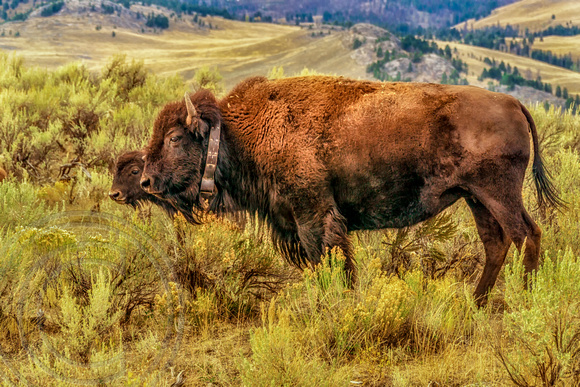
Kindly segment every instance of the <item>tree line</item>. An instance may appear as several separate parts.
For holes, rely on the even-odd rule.
[[[553,54],[550,50],[546,51],[537,49],[533,49],[531,53],[531,58],[554,65],[575,71],[578,71],[580,68],[580,59],[574,61],[571,54],[561,55]]]
[[[498,80],[500,84],[508,87],[508,90],[514,90],[516,85],[529,87],[552,94],[559,98],[566,99],[566,110],[571,108],[574,114],[580,105],[580,95],[572,97],[566,87],[563,88],[558,84],[554,90],[552,85],[546,82],[542,82],[541,77],[538,75],[535,80],[526,79],[521,74],[517,66],[512,67],[508,62],[507,66],[503,60],[499,63],[486,57],[483,62],[491,67],[484,69],[479,77],[480,81],[487,79]]]
[[[532,49],[535,39],[542,41],[545,35],[558,35],[567,36],[580,34],[580,27],[576,26],[562,26],[550,27],[540,32],[531,33],[526,29],[521,40],[516,40],[520,35],[519,28],[508,25],[506,27],[496,26],[487,27],[482,29],[472,30],[463,29],[453,33],[454,29],[448,30],[425,31],[432,36],[441,40],[454,41],[458,41],[462,43],[510,53],[521,56],[529,57],[553,65],[576,71],[580,71],[580,59],[574,60],[571,54],[556,54],[548,50]]]

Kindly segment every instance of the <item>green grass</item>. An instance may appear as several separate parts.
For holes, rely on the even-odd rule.
[[[105,196],[111,184],[110,163],[122,149],[143,147],[157,112],[168,101],[182,97],[185,86],[182,78],[153,76],[141,64],[117,56],[96,74],[76,63],[50,71],[24,67],[19,57],[1,55],[0,60],[0,100],[4,109],[0,129],[0,164],[11,176],[0,184],[0,379],[2,384],[70,385],[80,381],[117,385],[170,385],[182,370],[189,385],[331,386],[352,385],[351,380],[373,386],[443,385],[574,385],[577,366],[580,235],[580,117],[531,105],[538,128],[544,159],[569,208],[562,212],[537,210],[531,175],[526,181],[523,199],[543,231],[541,266],[529,291],[523,288],[520,258],[512,248],[486,308],[476,309],[471,295],[485,256],[468,208],[461,201],[432,220],[408,229],[352,233],[359,277],[353,290],[345,285],[340,254],[332,251],[329,263],[302,273],[285,264],[270,242],[267,229],[250,216],[241,221],[212,218],[202,226],[189,226],[182,218],[170,219],[155,207],[136,211],[114,203]],[[220,90],[219,75],[206,69],[196,81]],[[63,177],[60,167],[78,156],[85,169],[74,167]],[[271,76],[282,77],[280,69],[272,69]]]

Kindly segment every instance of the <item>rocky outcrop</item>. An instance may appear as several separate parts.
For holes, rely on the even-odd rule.
[[[440,82],[445,72],[449,77],[454,70],[454,68],[449,61],[433,53],[424,55],[418,63],[414,63],[408,58],[400,58],[386,63],[383,67],[384,72],[389,75],[390,78],[399,78],[402,80],[408,80],[420,82]]]
[[[427,54],[422,56],[419,62],[413,63],[411,59],[412,55],[402,50],[400,40],[388,31],[382,28],[370,24],[363,23],[355,25],[344,34],[343,43],[347,47],[354,47],[351,56],[358,64],[367,66],[380,60],[377,54],[380,50],[384,53],[388,52],[392,54],[395,53],[400,57],[384,64],[382,68],[383,73],[387,75],[392,79],[396,79],[423,82],[440,82],[444,73],[450,76],[454,69],[450,61],[433,53]]]
[[[343,39],[343,44],[347,47],[354,47],[351,57],[359,64],[366,66],[378,60],[376,53],[379,47],[384,51],[400,50],[400,40],[388,31],[384,29],[371,24],[363,23],[355,25],[346,32]]]

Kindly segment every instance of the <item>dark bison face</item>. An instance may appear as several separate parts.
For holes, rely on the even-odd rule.
[[[141,186],[145,191],[168,201],[182,212],[191,212],[199,208],[199,190],[208,143],[208,136],[211,125],[220,119],[219,110],[215,99],[211,93],[207,91],[197,92],[191,99],[186,94],[186,101],[171,103],[165,106],[158,116],[155,122],[152,136],[146,150],[144,170],[140,182]]]
[[[149,195],[141,189],[140,184],[141,175],[143,170],[144,163],[143,159],[144,151],[132,151],[122,154],[117,160],[114,169],[114,174],[113,183],[108,196],[117,203],[130,205],[134,207],[141,201],[147,200]]]
[[[145,151],[133,151],[122,154],[118,159],[115,166],[113,184],[109,193],[110,198],[120,204],[128,204],[135,208],[145,202],[150,202],[158,206],[163,210],[172,218],[178,211],[173,205],[146,192],[141,188],[140,183],[143,168],[145,163],[143,159]],[[182,213],[189,222],[194,223],[188,213]]]

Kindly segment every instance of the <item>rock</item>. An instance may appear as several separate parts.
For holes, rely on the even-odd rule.
[[[377,60],[375,52],[371,46],[372,45],[365,44],[351,53],[351,58],[355,60],[359,65],[367,66]]]
[[[412,63],[410,58],[400,58],[386,63],[383,67],[383,71],[395,80],[400,72],[400,80],[409,80],[419,82],[440,82],[444,73],[450,76],[454,69],[454,68],[448,60],[432,53],[424,55],[419,63]]]
[[[400,49],[400,40],[388,31],[384,29],[368,23],[359,23],[350,28],[343,36],[343,43],[345,47],[352,48],[357,40],[362,44],[351,53],[351,56],[358,64],[366,66],[377,61],[376,51],[380,46],[383,52]]]
[[[414,66],[414,71],[416,75],[413,79],[414,81],[423,82],[440,82],[444,73],[450,76],[455,69],[452,65],[450,61],[433,53],[424,55],[421,59],[421,62]]]
[[[415,75],[413,71],[409,72],[409,64],[411,64],[411,60],[408,58],[399,58],[386,63],[383,67],[384,72],[391,78],[395,79],[396,78],[400,78],[400,80],[404,80],[408,78],[412,79]]]

